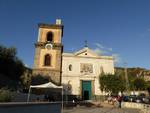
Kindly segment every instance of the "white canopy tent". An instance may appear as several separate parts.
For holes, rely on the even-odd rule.
[[[29,102],[31,90],[33,88],[42,88],[40,89],[44,88],[57,89],[61,89],[62,91],[62,110],[63,108],[63,86],[57,86],[54,84],[50,82],[47,83],[39,85],[30,85],[29,92],[28,93],[27,102]]]

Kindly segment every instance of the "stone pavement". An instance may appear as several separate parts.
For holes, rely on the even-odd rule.
[[[95,108],[91,107],[92,108],[84,107],[75,107],[77,108],[70,109],[66,109],[62,112],[65,113],[139,113],[141,112],[137,109],[131,109],[125,108],[119,109],[121,108],[117,108],[111,107],[113,108],[109,107],[104,107],[100,108],[94,107]]]
[[[79,106],[68,109],[64,109],[63,112],[64,113],[140,113],[142,112],[138,109],[123,108],[119,108],[115,107],[114,106],[107,103],[103,103],[99,104],[100,103],[94,103],[95,106],[88,107],[84,106]]]

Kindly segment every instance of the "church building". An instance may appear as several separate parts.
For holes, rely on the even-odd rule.
[[[60,19],[56,19],[56,24],[39,24],[39,33],[37,43],[35,43],[35,53],[33,70],[33,74],[40,74],[44,76],[46,75],[50,76],[51,80],[58,85],[60,85],[60,84],[64,86],[64,90],[66,95],[72,95],[80,97],[85,100],[90,100],[94,96],[102,95],[103,93],[100,91],[99,76],[102,72],[114,74],[114,60],[112,56],[105,56],[99,55],[92,50],[87,45],[80,50],[72,53],[69,53],[63,52],[63,46],[61,40],[62,40],[63,32],[63,26]]]
[[[94,52],[94,51],[87,47],[84,47],[84,48],[76,52],[72,53],[63,53],[62,60],[62,84],[66,85],[66,83],[68,87],[66,88],[68,95],[74,95],[79,97],[85,100],[88,100],[95,96],[103,95],[104,94],[100,91],[99,76],[102,73],[109,73],[113,74],[114,72],[114,66],[113,57],[111,56],[100,56]]]

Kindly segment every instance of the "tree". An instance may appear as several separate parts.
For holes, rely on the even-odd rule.
[[[150,82],[147,82],[147,88],[146,88],[150,96]]]
[[[110,92],[112,94],[118,94],[119,91],[123,92],[125,89],[125,83],[123,79],[119,76],[110,74],[102,74],[101,76],[100,74],[99,80],[101,92],[102,91]]]
[[[32,70],[28,68],[26,68],[26,69],[22,76],[20,77],[22,86],[23,86],[23,89],[28,90],[31,84]]]
[[[144,79],[140,78],[136,78],[133,82],[135,89],[136,90],[145,90],[147,85]]]
[[[37,75],[33,75],[31,78],[31,84],[34,85],[38,85],[42,84],[47,83],[50,81],[50,77],[49,76],[45,76],[38,74]]]
[[[7,48],[1,45],[0,46],[0,76],[2,79],[1,78],[0,83],[2,83],[1,86],[2,87],[6,86],[11,87],[16,87],[20,80],[20,76],[22,75],[25,69],[24,65],[20,59],[16,56],[17,50],[16,52],[16,48],[13,47]],[[9,81],[11,82],[6,82]],[[2,80],[2,82],[1,81]]]

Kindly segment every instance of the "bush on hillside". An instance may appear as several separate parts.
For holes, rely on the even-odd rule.
[[[10,102],[12,98],[12,94],[10,90],[6,89],[0,89],[0,102]]]

